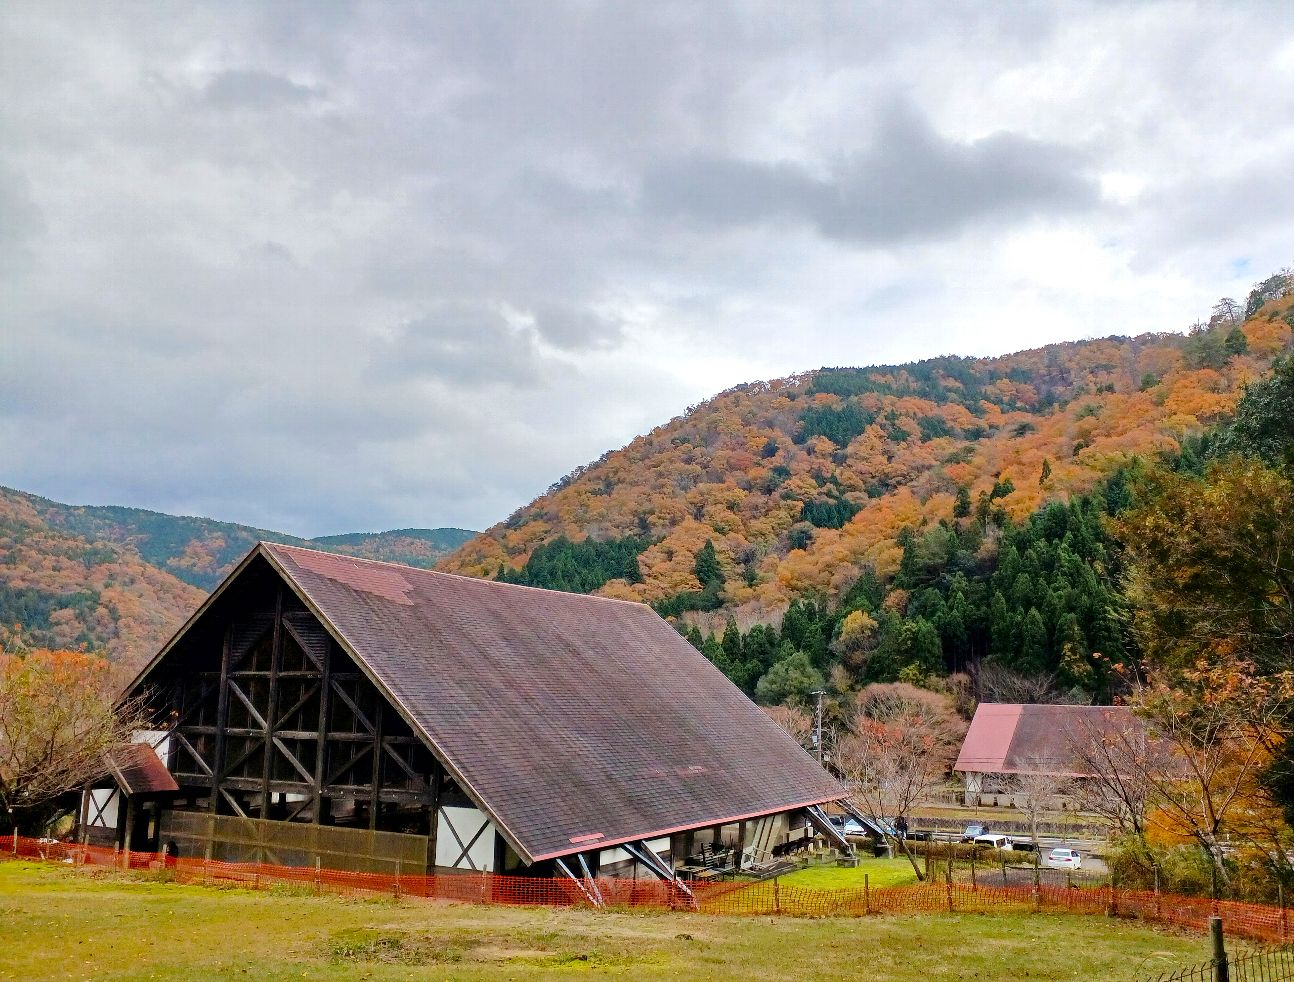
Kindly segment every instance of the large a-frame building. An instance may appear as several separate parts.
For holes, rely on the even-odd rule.
[[[753,855],[793,848],[816,828],[833,835],[820,806],[845,796],[841,786],[657,614],[644,605],[505,584],[261,542],[250,552],[127,690],[147,697],[157,720],[157,752],[178,790],[130,805],[130,826],[118,832],[123,844],[192,856],[378,871],[480,870],[539,875],[569,872],[609,874],[644,868],[665,875],[697,848],[729,845]]]

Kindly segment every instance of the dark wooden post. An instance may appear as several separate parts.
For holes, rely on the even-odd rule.
[[[226,627],[222,650],[217,706],[216,728],[211,791],[211,811],[213,815],[221,814],[221,781],[225,767],[227,748],[226,732],[228,721],[229,675],[231,669],[233,626],[232,620]],[[212,858],[212,842],[209,837],[206,848],[205,857],[208,861]]]
[[[871,912],[870,899],[870,892],[869,875],[865,873],[864,878],[865,910],[865,913],[870,914]]]
[[[1222,919],[1218,916],[1211,916],[1210,921],[1210,934],[1212,945],[1215,982],[1230,982],[1229,960],[1225,949]]]
[[[123,849],[123,868],[129,869],[130,863],[130,853],[132,842],[135,817],[135,805],[133,797],[125,795],[122,791],[126,803],[124,829],[122,837]]]
[[[378,814],[380,806],[380,785],[383,750],[383,705],[385,700],[379,697],[376,707],[374,718],[373,753],[371,778],[369,828],[370,832],[376,831]]]
[[[327,776],[327,757],[332,685],[331,674],[333,644],[330,638],[324,647],[321,674],[320,700],[314,780],[313,822],[317,825],[322,824],[322,814],[324,803],[323,787]]]
[[[431,811],[429,830],[429,855],[427,863],[427,873],[435,875],[437,848],[440,817],[440,806],[442,785],[444,778],[444,773],[439,761],[433,758],[432,762],[431,787],[432,792],[430,805]],[[637,864],[635,859],[635,877]]]
[[[278,705],[279,676],[282,659],[282,649],[284,590],[280,584],[277,593],[273,628],[270,667],[269,690],[265,718],[264,753],[260,816],[263,821],[270,817],[272,767],[274,758],[274,738]]]

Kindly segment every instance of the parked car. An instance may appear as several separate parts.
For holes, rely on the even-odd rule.
[[[837,830],[847,837],[868,835],[868,831],[855,817],[847,815],[832,815],[830,820]]]
[[[988,825],[981,823],[971,823],[966,826],[962,833],[961,840],[963,843],[972,842],[979,837],[990,833]]]
[[[989,833],[977,836],[973,839],[974,844],[976,845],[999,850],[1010,850],[1014,848],[1014,844],[1012,839],[1006,835]]]
[[[1053,869],[1067,869],[1072,870],[1081,868],[1081,857],[1078,851],[1070,848],[1060,847],[1051,849],[1044,861],[1045,867]]]

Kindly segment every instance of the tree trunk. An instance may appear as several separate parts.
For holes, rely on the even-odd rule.
[[[919,882],[924,882],[925,877],[914,855],[908,847],[906,839],[896,838],[895,841],[902,852],[910,862]]]

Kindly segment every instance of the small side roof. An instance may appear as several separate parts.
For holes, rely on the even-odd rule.
[[[166,766],[151,746],[143,743],[131,743],[114,747],[105,756],[105,762],[108,773],[128,796],[173,794],[179,792],[179,787]]]
[[[963,742],[954,770],[959,772],[1012,774],[1041,773],[1072,777],[1090,776],[1079,761],[1075,749],[1077,741],[1091,740],[1095,735],[1140,726],[1140,722],[1127,707],[1039,704],[1010,704],[980,703]]]

